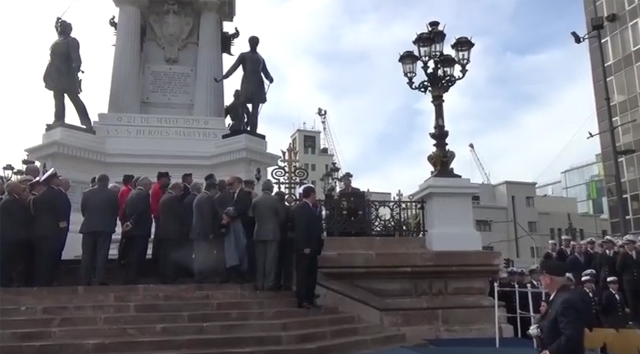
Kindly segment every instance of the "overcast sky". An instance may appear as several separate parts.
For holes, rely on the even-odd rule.
[[[312,127],[318,106],[328,110],[344,169],[355,174],[354,184],[364,189],[411,192],[430,174],[430,167],[426,160],[434,142],[427,136],[433,125],[433,110],[428,97],[408,89],[397,61],[398,53],[411,48],[411,42],[416,32],[424,31],[426,22],[436,19],[446,25],[449,45],[456,36],[471,36],[476,43],[468,76],[445,96],[445,115],[452,149],[457,153],[456,172],[477,181],[481,180],[467,147],[472,141],[493,181],[508,180],[545,181],[557,178],[562,170],[593,158],[599,147],[597,139],[586,140],[588,130],[597,132],[587,48],[573,44],[569,31],[584,32],[585,24],[582,5],[580,0],[287,0],[237,0],[237,15],[234,23],[224,24],[229,31],[238,26],[241,34],[233,50],[235,54],[248,49],[247,37],[257,34],[261,39],[260,53],[264,56],[275,79],[261,116],[261,132],[267,135],[269,150],[276,153],[287,145],[290,134],[304,122]],[[0,56],[6,93],[2,97],[3,113],[0,164],[12,163],[17,166],[24,155],[23,149],[40,143],[45,125],[53,120],[53,98],[42,82],[50,45],[55,40],[54,21],[74,0],[4,0],[2,9],[8,14],[3,21],[5,55]],[[83,60],[83,98],[93,119],[107,108],[115,38],[107,20],[118,12],[111,0],[76,0],[64,17],[73,24],[75,37],[80,41]],[[226,82],[227,103],[239,82],[238,75]],[[79,124],[73,108],[68,104],[68,123]],[[225,68],[233,62],[233,57],[225,56]]]

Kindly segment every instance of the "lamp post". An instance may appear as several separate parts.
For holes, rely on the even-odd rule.
[[[321,180],[323,183],[323,191],[324,195],[331,195],[335,192],[337,188],[337,184],[341,179],[339,175],[341,169],[336,162],[332,162],[330,167],[327,172],[325,172],[321,178]]]
[[[617,147],[615,130],[621,126],[615,126],[613,119],[613,115],[609,88],[607,83],[607,79],[604,48],[602,42],[602,32],[607,22],[615,22],[617,19],[617,15],[613,13],[605,16],[600,16],[597,12],[596,0],[593,1],[594,12],[594,16],[590,21],[590,30],[587,34],[580,36],[575,32],[570,32],[576,44],[580,44],[591,38],[596,38],[598,47],[600,64],[603,77],[604,96],[608,125],[608,129],[594,134],[590,134],[588,139],[597,136],[601,134],[608,133],[612,145],[611,150],[613,166],[614,166],[614,185],[616,196],[616,206],[618,211],[619,219],[620,234],[624,236],[628,233],[626,222],[626,210],[624,203],[621,173],[618,161],[620,157],[635,153],[635,150],[627,150],[619,151]]]
[[[435,110],[435,118],[434,131],[429,134],[434,141],[435,151],[429,155],[428,160],[433,167],[432,177],[460,178],[453,170],[451,166],[456,154],[447,148],[447,139],[449,135],[449,131],[445,129],[443,105],[444,101],[443,97],[456,83],[465,77],[470,60],[471,51],[475,45],[468,37],[458,37],[451,46],[455,52],[455,56],[443,52],[446,33],[440,29],[440,22],[431,20],[428,24],[428,31],[419,33],[413,42],[417,50],[417,55],[411,50],[406,51],[400,55],[399,61],[408,85],[411,89],[425,94],[430,93]],[[417,83],[413,80],[417,77],[417,66],[420,62],[425,79]]]

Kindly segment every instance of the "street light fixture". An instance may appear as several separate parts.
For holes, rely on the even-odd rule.
[[[403,73],[407,80],[407,84],[411,89],[425,94],[430,93],[435,110],[435,118],[434,131],[428,135],[436,142],[433,146],[437,149],[429,155],[428,160],[435,170],[431,173],[433,177],[460,178],[460,175],[455,174],[451,166],[456,154],[447,148],[447,139],[449,135],[449,131],[445,129],[443,105],[444,101],[443,97],[456,83],[464,78],[468,72],[467,67],[470,62],[471,51],[475,45],[468,37],[460,37],[455,40],[451,47],[455,52],[455,56],[445,54],[443,50],[446,37],[446,33],[440,29],[440,22],[431,20],[428,24],[428,31],[419,33],[413,42],[417,50],[417,54],[410,50],[402,53],[399,58],[399,62],[402,66]],[[417,77],[417,68],[419,62],[426,79],[417,83],[413,80]]]
[[[616,142],[615,130],[621,127],[614,124],[610,92],[607,82],[605,58],[604,48],[602,42],[602,31],[607,23],[615,22],[618,18],[617,14],[613,13],[605,16],[598,15],[597,11],[596,0],[593,0],[594,16],[590,21],[590,30],[587,34],[580,36],[574,31],[570,33],[576,44],[580,44],[591,38],[596,39],[599,51],[599,57],[603,80],[604,95],[608,124],[608,129],[594,134],[589,133],[588,139],[604,133],[608,133],[612,146],[611,150],[614,169],[614,182],[616,197],[616,205],[618,210],[620,230],[620,235],[626,235],[628,231],[626,223],[626,210],[624,203],[622,181],[620,167],[618,162],[619,158],[635,153],[635,150],[628,149],[624,150],[618,150]]]

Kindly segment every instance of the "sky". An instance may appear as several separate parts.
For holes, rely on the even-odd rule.
[[[586,31],[582,0],[313,0],[237,0],[236,17],[233,23],[225,23],[226,31],[238,27],[241,35],[233,49],[236,54],[248,49],[247,39],[251,34],[261,37],[260,50],[275,80],[261,113],[260,132],[266,135],[270,151],[276,153],[287,146],[291,133],[303,124],[320,127],[315,114],[319,106],[327,110],[344,172],[352,172],[356,187],[380,191],[412,193],[430,174],[431,168],[427,161],[433,142],[427,134],[432,130],[434,113],[429,97],[408,88],[397,60],[399,53],[411,49],[415,33],[425,31],[427,22],[437,20],[446,25],[448,45],[458,36],[470,36],[475,43],[468,75],[445,96],[445,121],[450,133],[450,147],[457,155],[454,166],[457,173],[476,182],[483,181],[467,147],[473,143],[492,181],[515,180],[544,182],[559,178],[560,171],[593,159],[600,149],[597,139],[586,140],[587,131],[597,131],[587,45],[575,45],[569,33]],[[107,110],[115,37],[107,20],[118,12],[112,0],[4,0],[3,7],[7,14],[30,12],[28,21],[19,16],[9,16],[3,21],[5,49],[12,48],[9,55],[0,56],[4,81],[10,89],[2,98],[3,114],[0,163],[18,165],[25,156],[24,149],[40,143],[45,126],[53,120],[53,98],[42,82],[50,45],[56,38],[53,22],[71,5],[63,17],[73,24],[75,37],[80,41],[84,69],[82,97],[93,119]],[[233,89],[239,86],[240,74],[226,81],[226,102],[230,102]],[[67,123],[79,124],[71,104],[67,103]],[[235,58],[224,55],[225,70]]]

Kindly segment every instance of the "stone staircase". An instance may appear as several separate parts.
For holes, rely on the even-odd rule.
[[[339,312],[337,308],[327,307],[320,310],[297,309],[292,293],[271,293],[250,291],[249,286],[231,285],[190,285],[165,286],[153,285],[88,287],[65,287],[32,289],[20,288],[0,290],[0,354],[99,354],[115,353],[130,354],[245,354],[350,354],[404,343],[405,335],[374,324],[364,323],[356,315]]]

